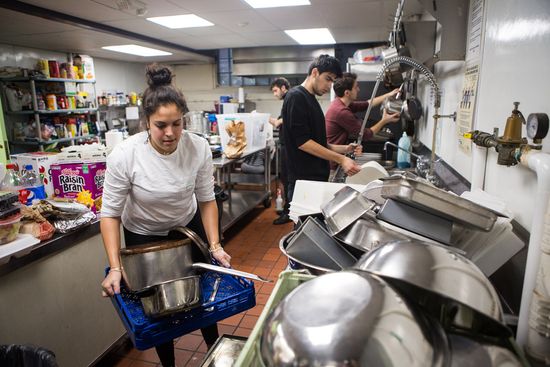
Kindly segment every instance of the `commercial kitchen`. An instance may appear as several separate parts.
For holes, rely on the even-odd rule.
[[[550,77],[550,2],[544,0],[65,0],[0,1],[1,166],[0,235],[0,366],[162,366],[154,346],[173,341],[176,366],[550,366],[550,149],[548,141]],[[210,147],[220,239],[234,269],[207,264],[215,252],[193,232],[169,245],[120,250],[122,264],[109,265],[100,230],[103,185],[111,152],[148,127],[143,106],[147,64],[167,65],[174,73],[173,85],[183,92],[189,112],[185,114],[183,132]],[[348,155],[362,171],[353,176],[334,166],[329,182],[296,180],[286,217],[283,186],[287,136],[270,122],[282,116],[283,100],[273,94],[273,81],[284,76],[294,88],[307,81],[309,64],[322,54],[336,58],[342,70],[357,75],[358,102],[385,95],[380,104],[355,113],[361,136],[350,135],[346,142],[362,145],[362,153]],[[112,272],[124,273],[123,289],[115,297],[102,297],[102,280]],[[200,330],[216,321],[220,338],[208,348]],[[324,114],[339,96],[333,89],[315,97]],[[368,130],[391,111],[401,116],[371,136]],[[191,250],[201,249],[205,260],[198,262]]]

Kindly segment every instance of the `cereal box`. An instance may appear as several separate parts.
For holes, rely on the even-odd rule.
[[[101,208],[101,203],[106,166],[106,162],[96,162],[92,163],[63,163],[52,165],[51,170],[55,197],[76,199],[79,202],[89,206],[96,213],[100,212]]]

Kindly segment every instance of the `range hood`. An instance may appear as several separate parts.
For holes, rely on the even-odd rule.
[[[282,46],[280,47],[235,48],[232,50],[233,56],[232,76],[282,76],[303,75],[307,74],[307,70],[309,65],[314,58],[322,54],[335,55],[334,47],[322,48],[318,46],[296,46],[294,47]]]

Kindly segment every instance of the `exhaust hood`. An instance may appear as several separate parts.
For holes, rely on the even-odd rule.
[[[333,56],[335,55],[334,47],[328,47],[324,48],[317,46],[310,47],[306,46],[302,46],[290,47],[287,46],[283,47],[267,47],[245,48],[235,48],[232,50],[233,56],[232,75],[237,76],[280,76],[303,75],[307,74],[307,70],[309,65],[314,58],[322,54],[327,54]]]

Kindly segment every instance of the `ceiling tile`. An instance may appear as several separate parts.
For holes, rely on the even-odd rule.
[[[382,28],[378,27],[364,27],[359,29],[349,27],[351,28],[338,28],[330,29],[337,43],[352,43],[371,42],[386,41],[388,38],[389,32]]]
[[[257,12],[253,10],[241,10],[239,11],[234,11],[214,12],[202,13],[200,16],[205,18],[217,25],[219,25],[227,29],[234,31],[238,33],[243,32],[254,32],[273,31],[279,29],[268,20],[264,18]]]
[[[242,0],[166,0],[173,4],[190,11],[200,16],[201,13],[211,12],[218,11],[225,11],[248,10],[252,9],[247,3]]]
[[[243,37],[261,46],[271,46],[292,45],[296,45],[297,43],[282,31],[276,31],[272,32],[259,32],[241,33]]]
[[[316,7],[306,6],[299,6],[295,7],[274,8],[256,9],[256,11],[263,17],[268,20],[273,24],[278,26],[281,30],[288,29],[294,29],[317,28],[326,27],[326,21],[324,18],[320,9]]]
[[[13,35],[19,35],[40,34],[65,31],[73,31],[80,30],[81,28],[61,23],[55,22],[38,17],[26,15],[18,12],[5,9],[0,9],[0,18],[3,20],[0,23],[0,34],[4,36]]]
[[[375,2],[363,2],[359,3],[355,2],[346,2],[339,5],[338,11],[335,11],[333,4],[329,5],[322,5],[318,6],[323,16],[326,21],[326,25],[329,29],[339,27],[348,27],[352,25],[361,27],[362,25],[373,26],[383,26],[389,21],[383,14],[383,9],[382,2],[377,1]]]
[[[97,0],[97,2],[89,0],[80,0],[76,1],[72,0],[22,0],[26,3],[52,10],[92,21],[103,21],[123,19],[129,19],[133,17],[133,15],[112,8],[115,7],[114,0]],[[111,3],[113,7],[109,7],[101,4],[98,2],[103,2],[106,4]]]

